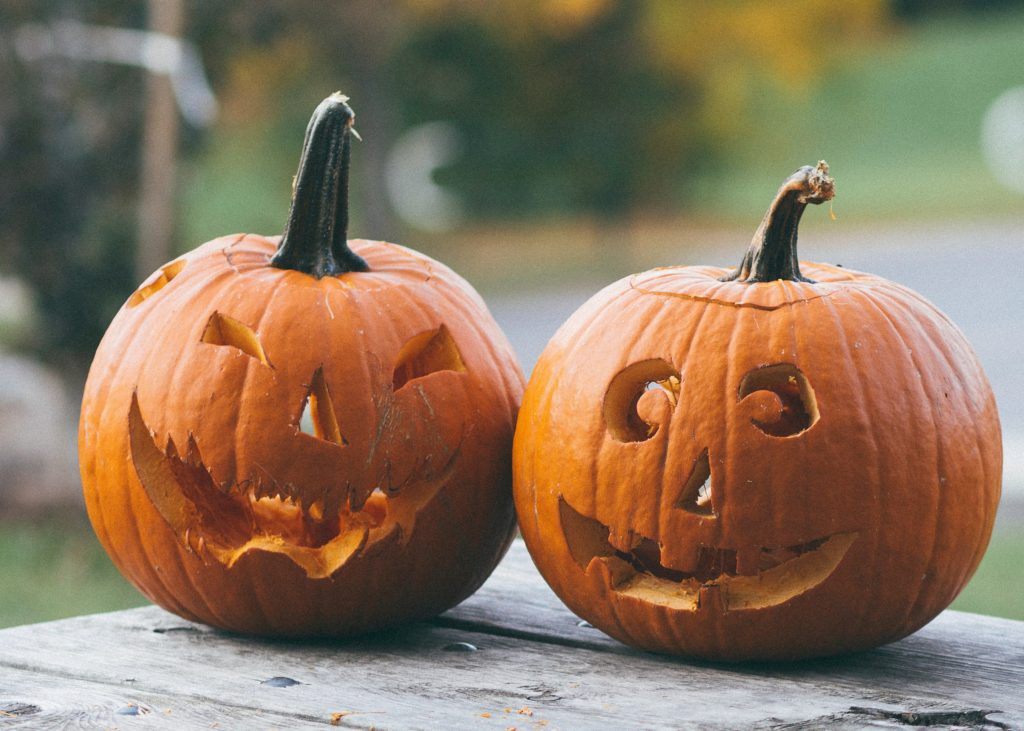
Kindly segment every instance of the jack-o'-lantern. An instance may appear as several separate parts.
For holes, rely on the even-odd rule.
[[[975,355],[956,327],[922,296],[882,278],[833,266],[797,262],[797,226],[805,205],[831,199],[834,185],[823,163],[799,170],[782,185],[738,270],[701,266],[662,268],[622,279],[596,295],[564,324],[543,352],[527,387],[513,445],[514,497],[524,539],[545,580],[572,610],[617,639],[647,649],[723,660],[804,658],[864,649],[900,638],[924,625],[953,600],[977,567],[990,535],[1000,491],[1001,431],[993,395]]]
[[[347,240],[347,174],[353,114],[344,97],[335,94],[319,105],[308,127],[285,236],[234,235],[211,241],[158,270],[126,301],[98,348],[85,389],[79,435],[81,470],[89,515],[104,547],[124,574],[151,600],[185,617],[238,632],[284,635],[346,635],[435,614],[465,598],[481,584],[506,550],[514,530],[510,475],[511,440],[523,379],[510,347],[475,291],[447,267],[407,248],[375,241]]]

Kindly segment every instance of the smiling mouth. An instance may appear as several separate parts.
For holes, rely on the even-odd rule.
[[[630,546],[614,546],[610,540],[609,528],[597,520],[580,514],[560,496],[559,505],[562,528],[573,560],[588,574],[600,572],[615,593],[669,608],[688,611],[716,608],[720,611],[758,609],[779,605],[817,586],[833,573],[857,537],[857,532],[836,533],[799,544],[777,547],[753,547],[741,550],[700,546],[694,568],[690,571],[679,571],[661,564],[661,546],[646,537],[633,541]]]
[[[137,397],[133,396],[128,418],[131,456],[137,476],[152,504],[189,551],[204,557],[210,557],[230,568],[246,553],[257,551],[283,554],[303,569],[310,579],[328,578],[368,544],[396,532],[399,540],[407,540],[413,528],[418,508],[431,499],[450,477],[455,454],[435,476],[433,483],[408,500],[393,501],[379,488],[373,491],[358,509],[331,492],[314,499],[306,498],[293,485],[282,485],[270,480],[248,480],[220,486],[203,463],[197,446],[191,438],[183,456],[171,440],[164,449],[158,445],[142,416]]]

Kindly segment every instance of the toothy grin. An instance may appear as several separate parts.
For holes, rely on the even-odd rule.
[[[577,511],[561,497],[559,503],[562,528],[571,554],[578,565],[589,574],[596,571],[602,573],[615,592],[661,606],[690,611],[695,611],[709,605],[718,605],[721,610],[755,609],[778,605],[815,587],[833,573],[856,538],[857,532],[836,533],[803,543],[780,547],[752,547],[741,552],[731,548],[699,547],[695,568],[690,571],[679,571],[661,564],[661,549],[655,541],[643,537],[628,547],[615,547],[609,539],[610,532],[607,526]]]
[[[305,498],[294,486],[266,479],[219,485],[204,464],[194,441],[190,440],[183,456],[171,440],[165,449],[158,446],[143,419],[137,397],[133,397],[129,417],[130,452],[136,473],[152,504],[190,552],[211,557],[229,567],[251,550],[284,554],[301,567],[310,578],[324,578],[334,573],[369,542],[394,534],[402,541],[411,533],[416,517],[416,505],[428,500],[448,479],[456,452],[412,505],[395,506],[380,489],[374,490],[360,506],[354,506],[334,492],[326,493],[314,499]]]

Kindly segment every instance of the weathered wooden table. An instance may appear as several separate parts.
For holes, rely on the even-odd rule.
[[[347,642],[267,642],[232,636],[190,623],[153,607],[0,630],[0,728],[59,728],[288,729],[338,726],[354,728],[637,729],[668,728],[789,729],[903,727],[1024,728],[1024,623],[948,611],[915,636],[881,649],[849,657],[787,665],[717,666],[631,650],[576,619],[545,586],[519,542],[494,575],[473,598],[433,621]]]

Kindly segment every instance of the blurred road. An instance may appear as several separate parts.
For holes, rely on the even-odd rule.
[[[1004,435],[1004,490],[1007,496],[1024,497],[1024,288],[1024,219],[994,223],[958,224],[951,226],[888,228],[883,232],[843,232],[841,222],[805,224],[801,237],[801,258],[841,264],[849,268],[870,272],[897,281],[923,294],[957,323],[975,349],[991,381],[999,406]],[[591,285],[487,296],[493,314],[511,340],[527,373],[560,323],[607,282],[595,282]],[[728,241],[687,245],[681,234],[680,254],[662,264],[689,263],[732,265],[737,263],[746,245],[747,235]]]

